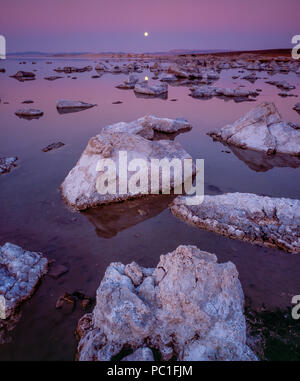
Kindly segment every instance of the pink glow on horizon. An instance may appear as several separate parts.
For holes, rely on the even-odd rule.
[[[0,33],[7,37],[9,51],[21,50],[62,51],[99,51],[108,49],[115,50],[121,49],[126,51],[134,48],[138,51],[157,50],[180,48],[215,49],[232,49],[269,47],[289,47],[291,35],[300,34],[298,17],[300,9],[300,2],[293,0],[254,0],[250,1],[232,0],[97,0],[54,0],[50,1],[32,0],[4,0],[1,6],[0,23]],[[149,31],[149,39],[145,45],[144,30]]]

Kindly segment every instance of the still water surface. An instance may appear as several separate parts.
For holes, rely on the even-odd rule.
[[[94,61],[68,60],[52,60],[53,64],[48,65],[45,60],[34,60],[37,64],[20,65],[18,60],[7,60],[0,66],[6,68],[6,74],[0,73],[0,156],[19,156],[18,167],[8,174],[0,176],[0,245],[10,241],[32,251],[41,251],[49,259],[68,266],[70,271],[56,281],[46,275],[34,296],[22,306],[22,317],[12,334],[12,343],[0,346],[0,360],[73,360],[76,348],[75,331],[77,322],[84,312],[78,306],[72,314],[65,314],[55,308],[56,300],[64,293],[79,290],[93,297],[106,268],[111,262],[118,261],[125,263],[136,261],[142,266],[155,267],[161,255],[174,249],[180,244],[192,244],[217,255],[220,262],[231,261],[237,266],[245,295],[256,309],[264,304],[269,309],[290,307],[292,295],[300,294],[300,256],[287,254],[281,251],[254,246],[194,228],[173,217],[168,208],[169,199],[157,199],[147,202],[142,200],[103,207],[87,214],[75,213],[68,209],[61,199],[59,187],[68,172],[72,169],[91,137],[99,133],[103,126],[121,121],[131,121],[147,114],[171,118],[184,117],[193,125],[193,130],[175,137],[193,157],[205,159],[205,194],[215,194],[227,192],[246,192],[277,197],[300,198],[300,168],[281,167],[259,155],[245,155],[244,151],[221,152],[228,149],[205,134],[238,119],[259,102],[274,101],[286,121],[300,124],[300,116],[292,108],[299,98],[280,98],[278,89],[259,80],[252,84],[242,79],[232,80],[237,70],[222,71],[221,79],[214,85],[234,87],[241,83],[248,89],[262,88],[262,92],[255,102],[235,103],[214,98],[206,101],[191,98],[187,87],[169,86],[168,100],[137,98],[131,90],[115,89],[127,76],[106,74],[97,79],[92,79],[93,72],[72,74],[76,80],[67,77],[51,82],[42,78],[54,74],[53,68],[70,65],[81,66],[90,64],[94,66]],[[80,112],[60,115],[55,108],[57,99],[72,99],[98,104],[94,108]],[[37,120],[20,119],[13,113],[24,106],[44,110],[44,116]],[[19,70],[36,71],[37,80],[21,82],[8,77]],[[298,87],[292,93],[300,96],[300,77],[292,73],[275,75],[272,79],[284,79]],[[45,153],[40,149],[59,140],[67,144],[60,149]],[[20,103],[31,98],[35,103],[27,106]],[[146,71],[138,75],[151,78],[152,74]],[[266,73],[260,72],[259,77],[268,77]],[[124,102],[114,105],[115,100]],[[300,164],[297,160],[294,167]]]

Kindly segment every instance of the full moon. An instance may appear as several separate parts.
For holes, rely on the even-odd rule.
[[[148,36],[148,32],[145,32],[144,35],[146,38]]]

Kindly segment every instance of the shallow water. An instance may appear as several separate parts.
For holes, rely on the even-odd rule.
[[[245,295],[258,309],[264,303],[268,309],[290,307],[292,295],[300,294],[300,256],[236,241],[192,227],[173,217],[167,207],[169,199],[159,199],[149,203],[142,201],[109,206],[87,215],[70,211],[61,199],[59,187],[69,170],[73,168],[90,138],[98,133],[103,126],[121,121],[131,121],[149,113],[163,117],[185,117],[193,126],[193,130],[175,137],[194,158],[205,158],[205,190],[207,194],[239,191],[279,197],[300,198],[300,168],[280,167],[260,156],[245,156],[245,152],[226,153],[221,150],[231,150],[207,136],[207,132],[233,122],[261,101],[274,101],[285,119],[300,124],[300,116],[292,108],[299,98],[281,98],[278,94],[280,90],[259,80],[252,84],[244,80],[231,78],[238,70],[223,71],[220,79],[214,85],[232,87],[242,84],[248,89],[264,89],[255,102],[237,103],[214,98],[206,101],[191,98],[187,87],[169,86],[168,100],[137,98],[132,90],[115,89],[127,76],[106,74],[97,79],[90,78],[97,72],[73,73],[78,79],[65,78],[47,82],[43,77],[56,74],[52,68],[69,65],[95,65],[93,60],[51,60],[54,64],[48,65],[45,60],[34,60],[37,64],[20,65],[18,60],[2,61],[0,67],[6,67],[6,74],[0,73],[0,156],[19,156],[18,167],[8,174],[0,176],[0,246],[8,241],[32,251],[41,251],[49,259],[68,266],[70,271],[57,280],[45,276],[33,297],[21,307],[22,317],[12,333],[12,343],[0,346],[0,359],[21,360],[73,360],[75,355],[76,342],[74,333],[78,319],[85,313],[79,307],[71,314],[65,315],[54,306],[61,293],[79,290],[93,297],[106,268],[113,260],[127,263],[134,261],[145,267],[157,265],[160,255],[175,249],[180,244],[192,244],[217,255],[220,262],[231,261],[237,266]],[[73,99],[98,104],[94,108],[80,112],[60,115],[55,108],[57,99]],[[44,116],[37,120],[20,119],[13,113],[22,107],[38,108],[44,111]],[[29,71],[36,70],[37,80],[20,82],[8,76],[19,70]],[[300,95],[300,77],[292,73],[275,75],[272,79],[284,79],[298,87],[290,93]],[[40,150],[50,143],[64,141],[65,147],[45,153]],[[29,106],[20,103],[30,98],[35,102]],[[138,75],[151,78],[152,74],[146,71]],[[267,73],[259,72],[258,77],[267,77]],[[124,102],[114,105],[115,100]]]

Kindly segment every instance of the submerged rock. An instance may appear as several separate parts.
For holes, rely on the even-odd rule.
[[[60,148],[65,145],[64,143],[60,142],[56,143],[53,143],[43,148],[42,151],[45,152],[51,151],[51,150]]]
[[[67,273],[69,270],[70,269],[66,266],[62,264],[56,263],[56,261],[53,261],[51,265],[50,269],[48,273],[48,277],[49,276],[54,279],[58,279],[59,278],[63,275]]]
[[[148,193],[158,193],[162,191],[162,187],[159,183],[150,192],[150,186],[151,182],[150,177],[151,159],[156,159],[160,160],[166,158],[169,160],[176,158],[182,161],[191,157],[182,147],[179,143],[167,140],[155,141],[149,141],[153,138],[154,130],[169,132],[191,126],[184,120],[173,120],[165,118],[157,118],[153,116],[149,116],[130,123],[121,122],[111,126],[104,127],[100,134],[90,139],[86,148],[75,167],[71,170],[61,186],[62,193],[65,200],[74,208],[80,210],[103,204],[110,203],[143,196]],[[142,166],[139,173],[144,175],[147,180],[147,184],[141,184],[135,187],[135,191],[131,194],[128,190],[124,192],[120,191],[116,188],[113,193],[100,194],[97,190],[97,184],[102,182],[105,179],[113,175],[113,169],[107,172],[97,171],[97,165],[100,159],[111,159],[115,164],[117,171],[115,178],[115,185],[119,183],[119,175],[118,171],[119,163],[119,151],[126,151],[128,156],[128,160],[137,159],[143,159],[146,166]],[[178,185],[183,183],[184,178],[175,177],[171,182],[171,189]],[[189,176],[185,172],[183,176]],[[122,166],[124,161],[122,158]]]
[[[6,173],[10,172],[11,169],[15,167],[17,167],[16,166],[15,162],[19,159],[16,157],[11,157],[7,158],[0,158],[0,175]]]
[[[137,83],[134,88],[134,92],[151,96],[157,96],[162,95],[168,93],[168,86],[166,83],[162,83],[154,85],[149,85],[148,82],[145,82],[141,83]]]
[[[235,265],[230,262],[218,264],[216,255],[201,251],[196,246],[179,246],[176,250],[160,257],[160,261],[155,269],[141,267],[134,262],[126,266],[120,263],[112,263],[107,269],[104,277],[97,291],[96,305],[92,314],[85,315],[79,322],[77,332],[81,338],[78,347],[78,360],[109,361],[125,348],[135,351],[130,357],[126,356],[124,360],[140,360],[146,357],[152,360],[150,348],[157,350],[164,361],[175,359],[182,361],[233,360],[257,360],[255,355],[246,344],[246,326],[244,314],[244,296]]]
[[[0,247],[0,294],[4,299],[4,303],[0,303],[0,316],[2,319],[6,319],[13,315],[18,306],[32,295],[40,279],[47,272],[48,260],[39,253],[27,251],[16,245],[7,242],[4,246]]]
[[[300,131],[294,128],[291,124],[284,121],[278,111],[274,103],[265,102],[253,109],[240,119],[231,125],[227,125],[218,131],[213,131],[207,134],[215,139],[241,148],[264,152],[269,154],[280,153],[298,156],[300,155]]]
[[[295,253],[300,252],[300,201],[286,198],[273,198],[244,193],[231,193],[222,195],[210,196],[206,195],[202,204],[197,206],[187,206],[184,196],[176,198],[170,207],[173,214],[187,222],[200,228],[214,232],[232,238],[250,242],[256,244],[264,245],[268,247],[280,248],[288,252]]]
[[[52,81],[63,78],[62,76],[54,76],[56,75],[52,76],[44,77],[45,80]]]

